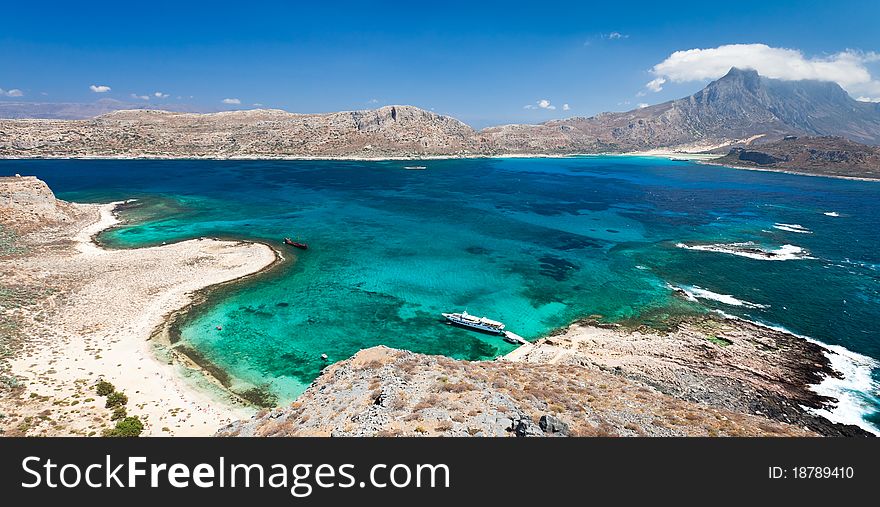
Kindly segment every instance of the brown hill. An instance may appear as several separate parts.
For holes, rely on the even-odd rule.
[[[880,145],[880,104],[857,102],[835,83],[815,81],[784,81],[765,78],[752,71],[735,69],[692,96],[622,113],[604,113],[588,118],[578,117],[531,125],[510,125],[491,127],[477,132],[460,121],[411,106],[388,106],[375,110],[317,114],[297,114],[276,110],[256,110],[201,114],[146,110],[120,110],[85,120],[0,120],[0,157],[91,157],[214,158],[339,157],[360,158],[626,152],[665,148],[706,151],[746,142],[771,142],[789,135],[841,136],[860,143]]]
[[[840,137],[808,137],[796,138],[790,137],[782,140],[762,145],[733,148],[726,156],[712,161],[721,164],[742,167],[794,172],[826,176],[880,179],[880,148],[859,144]]]

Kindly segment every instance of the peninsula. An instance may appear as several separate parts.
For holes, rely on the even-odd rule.
[[[0,332],[2,351],[0,369],[0,429],[5,436],[100,435],[113,425],[112,412],[93,388],[98,381],[108,382],[127,397],[127,414],[141,419],[146,435],[205,435],[215,431],[219,422],[247,416],[252,410],[234,395],[216,389],[202,376],[193,377],[193,364],[152,335],[168,314],[190,303],[193,291],[252,275],[276,263],[276,253],[263,244],[202,239],[137,250],[107,250],[94,243],[95,234],[118,223],[112,211],[117,204],[76,204],[57,200],[45,183],[33,177],[4,177],[0,179],[0,274]],[[201,389],[193,389],[191,382],[204,384]]]

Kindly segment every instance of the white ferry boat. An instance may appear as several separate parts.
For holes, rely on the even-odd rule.
[[[504,332],[505,325],[501,322],[492,320],[484,317],[478,317],[471,315],[465,311],[461,313],[443,313],[442,315],[450,322],[458,325],[492,333],[500,334]]]

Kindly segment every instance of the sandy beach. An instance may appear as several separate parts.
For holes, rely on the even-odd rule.
[[[102,205],[71,205],[78,219],[56,230],[56,238],[37,231],[24,238],[32,245],[29,255],[0,262],[0,268],[10,283],[22,286],[45,286],[48,290],[20,308],[0,308],[21,324],[24,340],[8,365],[12,375],[18,378],[18,388],[0,399],[0,427],[6,435],[100,435],[103,429],[112,426],[103,398],[96,395],[92,386],[102,378],[128,396],[128,414],[139,416],[145,425],[144,435],[211,436],[224,422],[249,416],[254,409],[224,391],[168,350],[168,346],[150,338],[168,315],[190,303],[194,291],[257,273],[276,263],[276,251],[263,244],[201,239],[149,248],[125,250],[107,250],[93,242],[94,235],[118,222],[112,211],[117,203]],[[42,233],[44,241],[33,239]]]

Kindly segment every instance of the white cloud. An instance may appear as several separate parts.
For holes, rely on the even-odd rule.
[[[0,89],[0,96],[13,97],[22,97],[24,94],[21,90],[17,89],[13,89],[5,90],[1,88]]]
[[[169,94],[164,93],[156,91],[153,95],[154,97],[163,99],[169,97]]]
[[[149,100],[150,97],[145,95],[138,95],[134,93],[130,94],[130,97],[134,99],[145,100]]]
[[[236,98],[226,98],[222,100],[222,103],[226,104],[235,105],[241,104],[241,103],[240,99]]]
[[[764,44],[731,44],[714,48],[677,51],[651,69],[651,73],[657,77],[645,86],[652,91],[660,91],[664,83],[669,81],[677,83],[721,78],[733,67],[756,70],[759,74],[771,78],[789,80],[799,80],[810,79],[836,82],[849,92],[871,98],[880,97],[880,81],[873,77],[865,63],[880,61],[880,53],[848,50],[828,56],[806,57],[800,50],[770,47]]]
[[[614,31],[604,36],[606,38],[610,40],[614,40],[623,39],[629,38],[629,35],[623,34],[619,32]]]
[[[557,108],[551,104],[549,100],[545,99],[540,99],[537,103],[538,107],[543,109],[554,110]]]
[[[105,93],[111,90],[111,86],[101,85],[97,85],[93,84],[89,86],[89,88],[92,92],[99,93]]]
[[[379,100],[375,98],[371,98],[368,102],[368,104],[376,104],[380,101]]]
[[[659,77],[652,80],[645,85],[648,89],[654,92],[658,92],[662,90],[664,85],[667,81],[665,78]]]
[[[256,107],[260,107],[264,105],[261,103],[253,103],[252,106]]]
[[[570,109],[570,107],[568,103],[564,103],[566,104],[563,104],[562,109],[564,111],[569,111]]]
[[[856,100],[863,102],[869,102],[880,103],[880,97],[875,97],[859,96]]]
[[[649,106],[649,104],[645,103],[640,103],[636,106],[640,109],[645,108]]]
[[[537,106],[532,104],[528,104],[522,107],[525,109],[537,109]]]

